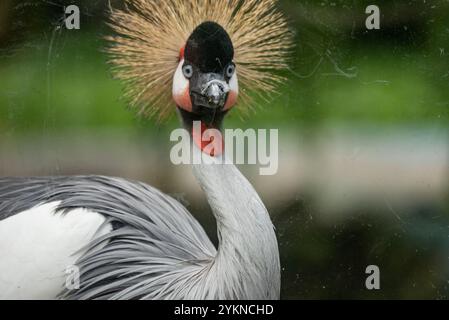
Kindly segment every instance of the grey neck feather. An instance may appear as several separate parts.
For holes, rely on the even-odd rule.
[[[218,252],[209,271],[210,280],[215,283],[217,292],[219,298],[259,299],[279,299],[280,289],[280,266],[278,246],[274,228],[267,211],[260,198],[252,186],[234,165],[226,164],[202,164],[193,166],[194,173],[206,195],[217,221],[219,244]]]

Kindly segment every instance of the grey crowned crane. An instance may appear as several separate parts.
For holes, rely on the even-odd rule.
[[[9,299],[278,299],[280,295],[280,263],[276,235],[267,210],[253,187],[233,164],[201,164],[192,166],[194,174],[206,195],[217,222],[219,245],[217,250],[200,225],[180,203],[146,184],[121,179],[98,176],[23,178],[0,178],[0,298]],[[142,116],[163,118],[176,109],[184,128],[191,132],[195,152],[214,159],[222,157],[222,150],[205,154],[205,145],[192,133],[193,121],[200,121],[202,130],[213,128],[220,130],[225,116],[243,98],[243,105],[252,104],[248,92],[274,92],[283,79],[276,71],[286,68],[288,54],[292,46],[292,35],[283,16],[276,8],[277,0],[128,0],[124,10],[111,9],[110,24],[116,34],[108,38],[114,75],[125,83],[130,103]],[[66,288],[66,270],[73,266],[79,270],[79,288]]]

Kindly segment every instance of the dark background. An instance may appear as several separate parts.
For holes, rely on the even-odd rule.
[[[286,72],[289,81],[271,103],[242,118],[237,108],[226,122],[227,127],[260,128],[278,128],[281,140],[279,175],[260,178],[255,167],[241,167],[262,196],[273,218],[279,238],[283,272],[282,298],[287,299],[373,298],[378,299],[445,299],[449,297],[449,214],[448,210],[449,146],[449,1],[283,1],[279,2],[296,33],[296,45],[290,71]],[[111,32],[105,24],[108,1],[28,1],[0,0],[0,175],[106,174],[145,181],[180,199],[202,223],[215,240],[215,223],[205,200],[187,168],[174,167],[169,160],[169,132],[178,126],[174,116],[168,123],[158,124],[151,120],[137,119],[121,97],[121,84],[112,79],[103,50],[105,43],[103,37]],[[82,12],[81,30],[66,30],[63,25],[64,5],[78,4]],[[379,5],[382,14],[381,30],[367,31],[365,25],[365,8],[371,4]],[[365,289],[365,267],[375,264],[381,268],[381,290],[372,292]],[[110,1],[113,6],[120,6],[121,1]]]

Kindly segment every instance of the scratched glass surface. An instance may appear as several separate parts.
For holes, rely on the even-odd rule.
[[[224,122],[227,128],[280,129],[280,169],[276,176],[259,176],[255,166],[241,166],[244,173],[254,185],[271,213],[278,235],[282,266],[282,299],[372,298],[414,298],[449,299],[449,1],[331,1],[281,0],[281,9],[287,13],[296,38],[290,69],[285,75],[289,80],[269,103],[261,101],[256,112],[242,118],[236,109]],[[201,190],[195,183],[188,167],[176,167],[171,164],[169,133],[179,125],[175,116],[165,123],[139,119],[126,108],[126,102],[121,97],[122,85],[112,78],[104,51],[104,36],[111,32],[105,23],[108,5],[119,6],[120,1],[2,0],[0,4],[0,176],[102,174],[144,181],[174,196],[187,206],[216,242],[215,223]],[[64,6],[77,3],[81,10],[81,30],[68,30],[64,26]],[[369,3],[381,8],[380,30],[367,30],[365,9]],[[371,265],[379,266],[381,289],[369,291],[365,286],[366,268]]]

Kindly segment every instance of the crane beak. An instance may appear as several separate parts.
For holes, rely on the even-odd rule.
[[[230,91],[229,86],[226,82],[219,80],[212,80],[204,85],[202,92],[202,96],[206,98],[210,108],[211,105],[213,108],[221,108],[225,105],[228,92]]]
[[[222,111],[225,106],[230,90],[229,84],[227,83],[222,75],[215,73],[210,73],[202,74],[200,73],[196,79],[192,79],[190,83],[190,90],[192,105],[198,109],[205,108],[211,110],[218,111]]]

